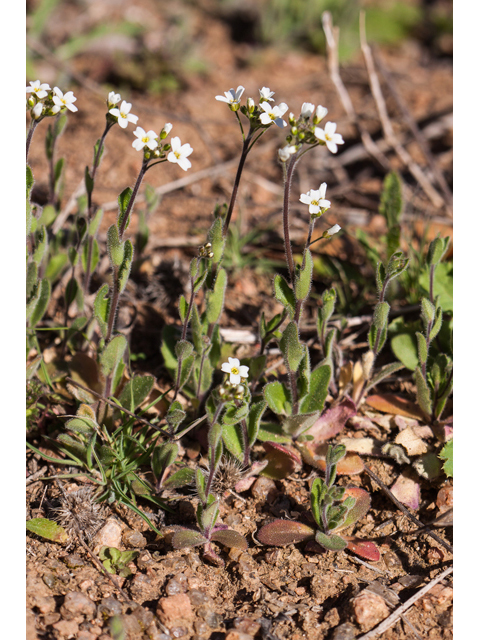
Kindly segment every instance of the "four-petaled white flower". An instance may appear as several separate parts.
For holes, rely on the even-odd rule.
[[[318,190],[310,190],[305,194],[301,194],[300,199],[301,202],[309,205],[309,213],[313,215],[320,214],[322,209],[328,209],[331,205],[330,201],[326,200],[325,197],[327,187],[327,183],[322,183]]]
[[[114,108],[109,110],[110,114],[117,118],[117,121],[121,128],[126,128],[129,122],[136,124],[138,120],[138,116],[129,113],[130,112],[132,105],[123,100],[121,104],[120,108]]]
[[[50,90],[50,86],[45,83],[40,83],[40,79],[35,81],[30,81],[30,87],[26,87],[26,93],[34,93],[40,100],[48,95],[48,90]]]
[[[306,102],[302,104],[301,112],[301,116],[308,118],[312,115],[315,109],[315,105],[311,103]]]
[[[182,145],[179,137],[174,137],[171,141],[171,150],[167,157],[167,161],[174,163],[178,163],[181,168],[186,171],[191,167],[191,163],[187,157],[193,152],[193,148],[187,143]]]
[[[44,107],[43,103],[39,102],[33,107],[32,112],[34,119],[39,119],[42,115]]]
[[[241,97],[245,89],[243,86],[239,85],[236,91],[232,88],[227,92],[224,92],[224,96],[216,96],[215,99],[226,103],[230,105],[238,105]]]
[[[314,135],[319,139],[325,142],[327,147],[332,153],[336,153],[338,149],[337,144],[344,144],[343,138],[341,134],[335,133],[336,129],[337,123],[327,122],[324,129],[316,127],[314,131]]]
[[[330,228],[323,233],[323,237],[328,237],[332,236],[338,232],[340,229],[341,231],[341,226],[337,224],[336,224]]]
[[[259,90],[260,95],[260,99],[263,101],[270,101],[274,100],[273,96],[275,92],[271,91],[270,88],[266,87],[261,87],[263,88]]]
[[[321,105],[319,105],[316,109],[314,119],[314,124],[318,124],[327,114],[329,110]]]
[[[117,104],[121,99],[121,95],[117,94],[113,91],[111,92],[110,92],[108,96],[107,103],[110,107],[111,104],[112,106]]]
[[[152,130],[147,132],[142,128],[138,126],[136,130],[134,131],[134,135],[137,136],[137,139],[133,141],[132,146],[138,151],[142,150],[146,145],[150,150],[154,150],[158,147],[157,134]]]
[[[249,367],[244,365],[240,365],[240,359],[228,357],[228,363],[223,363],[221,369],[224,373],[228,373],[230,376],[229,380],[231,384],[238,384],[241,382],[241,378],[247,378],[248,376]]]
[[[292,155],[297,152],[296,151],[296,146],[292,145],[293,146],[286,145],[286,146],[278,150],[278,154],[280,161],[285,162],[287,162],[291,155]]]
[[[65,107],[72,112],[78,111],[78,107],[73,104],[77,99],[74,95],[72,91],[68,91],[65,95],[58,87],[54,87],[54,93],[57,94],[53,96],[53,102],[60,107]]]
[[[287,123],[282,119],[283,114],[288,110],[288,106],[284,103],[282,103],[277,106],[272,107],[268,102],[261,102],[260,107],[266,112],[260,115],[261,122],[265,125],[269,125],[273,122],[281,128],[286,127]]]

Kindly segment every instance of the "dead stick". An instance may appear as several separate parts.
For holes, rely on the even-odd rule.
[[[444,205],[444,200],[437,192],[420,167],[400,144],[394,132],[387,110],[376,71],[371,51],[366,39],[365,12],[361,10],[360,15],[360,40],[371,89],[375,102],[385,137],[390,143],[399,157],[417,181],[431,201],[433,205],[439,208]]]
[[[453,567],[449,567],[421,589],[374,629],[357,638],[357,640],[370,640],[389,629],[416,601],[422,597],[438,583],[451,573],[453,572]]]
[[[453,553],[453,547],[442,539],[408,511],[397,499],[390,490],[367,465],[364,464],[364,468],[368,475],[379,485],[382,490],[409,519],[419,527],[424,528],[426,533],[450,552]]]
[[[390,162],[380,150],[358,118],[347,90],[340,76],[339,70],[338,51],[338,39],[339,29],[333,27],[331,14],[325,11],[322,15],[322,25],[326,36],[328,64],[330,76],[339,96],[343,106],[351,122],[355,124],[366,150],[379,164],[387,172],[390,168]]]
[[[375,49],[372,50],[373,58],[391,94],[402,113],[403,117],[413,134],[422,151],[447,202],[451,205],[453,201],[452,193],[442,173],[439,169],[431,152],[424,134],[413,117],[407,104],[396,88],[395,82],[392,75],[386,67]]]

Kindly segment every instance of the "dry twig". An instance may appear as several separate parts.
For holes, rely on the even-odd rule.
[[[449,567],[421,589],[401,606],[397,609],[387,618],[375,628],[363,635],[357,638],[357,640],[371,640],[388,629],[395,624],[412,605],[432,589],[436,584],[440,582],[453,571],[453,567]]]
[[[415,178],[433,204],[433,205],[439,208],[445,204],[443,199],[436,190],[420,167],[400,144],[394,132],[387,110],[376,71],[371,51],[366,38],[365,13],[363,10],[360,14],[360,39],[362,52],[364,56],[367,71],[372,94],[374,98],[385,137],[394,149],[398,156],[411,173]]]

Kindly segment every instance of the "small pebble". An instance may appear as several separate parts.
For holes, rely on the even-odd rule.
[[[96,535],[94,539],[94,553],[98,554],[102,546],[113,547],[117,549],[122,549],[122,526],[118,521],[112,518],[109,518],[104,525]]]
[[[115,615],[120,615],[122,612],[122,604],[116,599],[112,596],[102,598],[102,599],[97,608],[97,617],[104,619],[106,619]]]
[[[146,546],[147,542],[146,538],[138,531],[128,530],[123,533],[122,539],[126,547],[131,548],[142,549]]]
[[[66,594],[63,605],[61,606],[60,611],[62,615],[66,620],[70,620],[80,615],[84,615],[88,619],[94,618],[96,611],[96,605],[87,595],[79,591],[73,591]]]
[[[80,567],[85,565],[85,561],[78,555],[76,554],[72,554],[67,556],[63,559],[63,560],[67,566],[68,567],[72,569]]]
[[[274,500],[278,493],[275,483],[272,479],[260,476],[253,485],[251,489],[251,493],[253,497],[259,500],[266,501],[270,503]]]
[[[250,635],[236,630],[230,630],[225,637],[225,640],[253,640],[253,636]]]
[[[237,617],[234,621],[234,625],[235,629],[243,633],[252,635],[253,637],[259,631],[261,626],[259,622],[252,618],[246,617]]]
[[[389,615],[389,610],[383,598],[376,594],[368,591],[364,591],[352,599],[352,604],[355,618],[357,623],[361,626],[362,630],[369,630],[379,623]]]
[[[335,628],[334,632],[331,640],[354,640],[356,635],[356,629],[352,624],[348,623],[344,623]]]
[[[181,573],[174,576],[167,584],[165,589],[168,596],[175,595],[181,593],[186,593],[187,589],[187,577]]]
[[[192,589],[188,594],[192,605],[197,606],[208,603],[212,599],[208,595],[197,589]]]

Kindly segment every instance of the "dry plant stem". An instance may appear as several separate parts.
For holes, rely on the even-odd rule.
[[[402,112],[404,119],[408,125],[421,149],[444,196],[445,200],[449,206],[449,215],[452,216],[452,211],[451,206],[453,202],[452,193],[444,176],[439,169],[431,152],[428,146],[427,140],[423,132],[418,126],[411,114],[408,106],[397,89],[392,76],[383,63],[376,50],[372,51],[374,60],[387,85],[390,92],[395,101]]]
[[[29,151],[34,132],[38,124],[38,120],[32,119],[30,123],[29,131],[28,131],[26,143],[26,160],[28,163],[28,159]]]
[[[434,206],[439,208],[445,203],[433,186],[417,163],[413,160],[409,153],[401,146],[395,135],[387,110],[376,71],[371,51],[366,39],[365,12],[360,11],[360,40],[371,89],[376,105],[380,120],[385,137],[393,147],[398,156],[411,173],[416,179]]]
[[[390,165],[389,161],[376,144],[360,122],[357,116],[347,90],[340,76],[339,70],[338,51],[338,42],[339,28],[332,25],[332,18],[330,12],[324,12],[322,18],[322,23],[326,38],[328,62],[330,76],[339,96],[345,111],[352,123],[354,123],[358,131],[365,149],[372,158],[386,171],[390,170]]]
[[[364,464],[364,469],[371,478],[378,484],[381,489],[407,517],[419,527],[424,528],[425,532],[451,553],[453,553],[453,547],[433,532],[414,516],[400,503],[390,490],[367,465]]]
[[[376,627],[372,630],[357,638],[357,640],[371,640],[380,634],[388,630],[413,604],[427,593],[437,584],[453,572],[453,567],[449,567],[437,576],[430,582],[421,589],[413,596],[397,609],[392,614]]]

